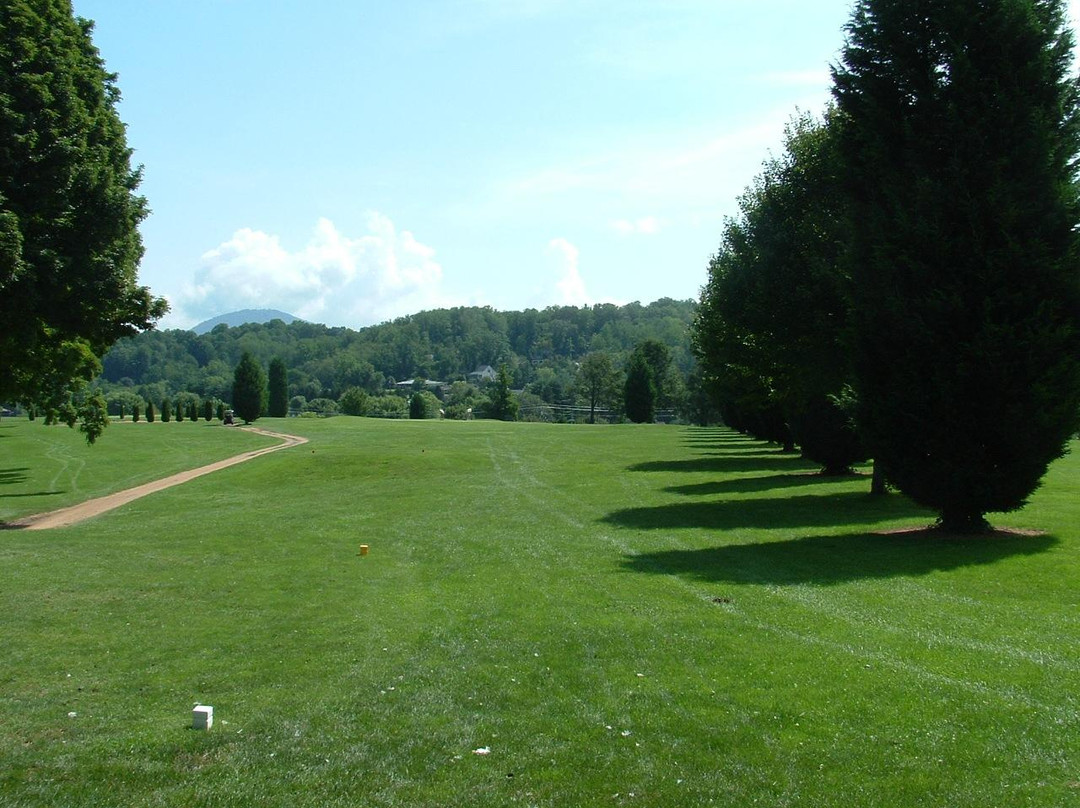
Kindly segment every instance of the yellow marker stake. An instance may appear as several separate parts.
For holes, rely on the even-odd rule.
[[[369,551],[369,546],[365,544],[360,545],[360,551],[359,556],[367,556]]]

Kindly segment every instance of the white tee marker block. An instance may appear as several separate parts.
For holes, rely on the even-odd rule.
[[[212,727],[213,721],[213,707],[206,705],[195,705],[193,712],[193,729],[202,730],[208,730]]]

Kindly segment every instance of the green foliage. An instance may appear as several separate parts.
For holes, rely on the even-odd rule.
[[[100,371],[99,359],[116,340],[147,328],[168,309],[164,300],[151,297],[148,289],[137,285],[137,266],[143,251],[137,228],[147,211],[145,200],[136,194],[140,172],[131,168],[124,127],[117,114],[120,93],[91,40],[92,23],[74,18],[69,0],[6,0],[0,20],[0,178],[0,354],[4,359],[4,371],[0,376],[0,399],[32,402],[47,410],[78,408],[70,399]],[[87,436],[98,433],[95,421],[85,422]],[[96,406],[84,412],[91,419],[97,418]]]
[[[280,357],[275,357],[270,361],[268,376],[268,405],[267,414],[271,417],[285,417],[288,413],[288,375],[286,365]]]
[[[339,409],[338,404],[333,399],[325,398],[315,398],[305,404],[304,412],[325,416],[337,414]]]
[[[472,418],[475,410],[483,403],[483,397],[475,386],[463,381],[456,381],[450,387],[444,398],[445,417],[454,420],[468,420]]]
[[[1076,162],[1080,147],[1080,105],[1073,70],[1073,37],[1066,27],[1066,4],[1060,0],[997,0],[934,3],[931,9],[897,0],[860,0],[855,7],[834,92],[844,117],[843,143],[850,184],[859,212],[853,259],[857,340],[856,366],[863,428],[874,456],[885,463],[890,481],[915,500],[940,512],[943,527],[964,531],[985,529],[985,514],[1021,508],[1077,427],[1080,414],[1080,291],[1076,270],[1080,249]]]
[[[671,406],[671,398],[673,383],[668,380],[669,371],[671,366],[671,351],[667,346],[655,339],[647,339],[635,346],[634,353],[640,353],[649,367],[655,391],[655,404],[657,408]]]
[[[656,391],[652,368],[646,355],[641,351],[635,351],[632,355],[627,369],[624,387],[624,407],[627,418],[635,423],[652,423],[655,417]]]
[[[155,411],[154,406],[152,402],[148,401],[146,404],[146,418],[148,423],[153,423],[155,420]]]
[[[172,402],[167,398],[162,400],[161,404],[160,413],[161,421],[164,423],[169,423],[172,416]]]
[[[510,377],[507,365],[503,364],[499,368],[496,379],[489,394],[489,402],[485,410],[486,417],[505,421],[516,421],[519,405],[510,388]]]
[[[244,352],[235,370],[232,394],[232,409],[247,425],[256,420],[265,412],[268,397],[266,376],[261,365],[250,353]]]
[[[185,408],[180,400],[175,401],[175,416],[177,422],[182,422],[185,416],[184,413]]]
[[[202,412],[204,420],[209,422],[213,419],[214,413],[214,402],[210,399],[205,399],[203,402],[203,408]]]
[[[368,396],[361,388],[355,387],[351,387],[344,392],[339,401],[339,405],[341,412],[347,415],[358,416],[366,415]]]
[[[409,402],[403,397],[396,395],[383,395],[369,399],[367,411],[367,416],[372,417],[398,419],[407,418],[409,409]]]
[[[129,389],[116,390],[105,396],[109,413],[120,415],[127,413],[132,412],[134,407],[142,404],[143,400],[138,394]]]
[[[703,427],[710,426],[720,421],[720,415],[710,394],[703,373],[699,367],[689,373],[686,384],[686,394],[682,404],[681,414],[687,422]]]
[[[132,406],[132,420],[135,424],[140,420],[141,412],[141,405],[138,403],[134,403]]]
[[[186,389],[208,398],[230,398],[234,367],[245,349],[263,364],[280,357],[287,369],[290,396],[339,398],[348,387],[359,387],[370,395],[382,394],[389,379],[427,378],[447,382],[464,379],[480,365],[508,365],[514,389],[528,388],[549,403],[570,403],[577,359],[593,350],[608,353],[618,367],[638,342],[654,338],[671,351],[673,369],[685,374],[694,364],[687,331],[696,303],[663,299],[647,305],[564,307],[501,313],[488,308],[459,308],[424,312],[358,331],[303,322],[252,324],[236,327],[220,326],[201,336],[187,331],[150,331],[117,343],[104,359],[100,383],[105,391],[131,386],[153,401]],[[149,385],[163,385],[151,393]]]
[[[620,375],[608,353],[601,351],[594,351],[583,357],[578,368],[575,383],[575,388],[578,395],[590,409],[589,422],[595,424],[597,408],[606,408],[614,406],[618,399],[620,388]]]
[[[424,419],[429,417],[428,413],[429,409],[428,402],[424,391],[418,390],[411,395],[409,399],[409,418],[414,420],[419,419]]]
[[[79,431],[83,433],[88,444],[93,445],[102,435],[109,423],[106,400],[99,392],[95,391],[80,402],[78,409],[79,421]]]
[[[851,380],[847,334],[850,317],[849,287],[842,249],[850,229],[847,198],[839,181],[842,169],[837,147],[838,116],[830,110],[822,121],[805,115],[793,119],[785,131],[785,154],[766,162],[762,172],[739,200],[740,217],[726,222],[721,248],[709,265],[709,276],[692,330],[692,339],[703,370],[702,382],[711,390],[726,422],[737,429],[789,446],[798,439],[806,455],[835,472],[865,458],[852,420],[835,411],[830,402]]]

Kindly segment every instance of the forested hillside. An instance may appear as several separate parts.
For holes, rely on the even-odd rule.
[[[616,367],[622,367],[634,346],[649,338],[669,347],[673,367],[684,376],[694,364],[687,331],[696,307],[695,302],[663,299],[646,305],[632,303],[624,306],[558,307],[511,312],[476,307],[428,311],[359,330],[301,322],[250,324],[232,328],[222,325],[203,335],[181,330],[152,331],[118,342],[105,358],[100,385],[106,393],[128,390],[151,402],[189,392],[201,397],[230,400],[235,366],[246,350],[265,366],[276,356],[288,367],[289,395],[337,400],[350,386],[375,394],[397,381],[418,378],[445,381],[462,380],[480,365],[508,365],[514,388],[525,388],[545,401],[556,402],[571,399],[577,360],[591,352],[608,353]]]

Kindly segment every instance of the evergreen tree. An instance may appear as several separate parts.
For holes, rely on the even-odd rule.
[[[249,352],[244,352],[234,372],[234,381],[232,395],[232,410],[248,424],[256,420],[265,412],[268,396],[266,375],[262,367]]]
[[[148,401],[146,405],[146,418],[148,423],[153,423],[155,420],[155,411],[153,403]]]
[[[212,400],[206,398],[203,403],[203,417],[205,421],[209,422],[213,419],[214,413],[214,406]]]
[[[425,419],[427,416],[427,403],[423,391],[418,390],[411,395],[409,402],[409,419]]]
[[[643,351],[635,350],[630,359],[624,390],[624,404],[627,417],[635,423],[651,423],[655,420],[656,389],[653,377],[653,372],[647,357]]]
[[[184,410],[184,406],[182,400],[178,399],[175,405],[175,410],[176,420],[178,423],[183,421],[185,417]]]
[[[655,399],[654,404],[656,408],[668,407],[671,403],[669,393],[669,387],[668,376],[671,363],[671,352],[669,348],[658,340],[651,338],[642,341],[635,346],[635,351],[641,353],[649,367],[655,391]]]
[[[135,193],[141,176],[131,167],[124,126],[116,113],[120,94],[91,39],[92,23],[74,17],[70,0],[4,0],[0,7],[0,146],[0,332],[0,351],[5,367],[0,376],[0,399],[38,403],[47,411],[63,412],[69,424],[80,418],[88,425],[87,438],[96,433],[96,397],[72,395],[100,372],[100,358],[115,340],[149,327],[168,309],[164,300],[153,298],[148,289],[137,285],[137,267],[143,251],[137,227],[148,211],[144,199]]]
[[[140,407],[137,403],[132,405],[132,419],[135,424],[140,420],[141,411],[140,413]]]
[[[850,23],[841,65],[834,70],[834,94],[845,119],[843,143],[854,206],[859,212],[853,261],[857,339],[855,343],[861,421],[873,456],[884,463],[891,483],[919,503],[938,511],[944,530],[969,532],[987,529],[985,513],[1020,509],[1077,428],[1080,411],[1080,303],[1076,158],[1080,147],[1078,85],[1072,74],[1073,38],[1066,25],[1064,0],[938,0],[929,4],[902,0],[858,0]]]
[[[169,423],[172,416],[172,403],[167,397],[161,401],[161,408],[160,415],[162,423]]]
[[[840,182],[841,165],[837,145],[838,118],[832,110],[821,121],[806,115],[795,118],[785,130],[785,154],[766,162],[763,170],[739,200],[740,216],[726,223],[721,249],[709,265],[709,278],[693,328],[693,340],[701,365],[711,376],[728,424],[785,445],[797,440],[805,456],[823,465],[825,473],[844,473],[865,456],[851,415],[836,403],[853,380],[846,335],[850,314],[848,284],[841,246],[849,240],[846,198]]]
[[[516,421],[519,405],[510,388],[510,374],[507,366],[503,364],[499,369],[489,397],[490,401],[487,411],[488,417],[505,421]]]
[[[268,374],[269,384],[269,393],[267,414],[271,417],[286,417],[288,413],[288,377],[285,363],[280,357],[276,357],[270,361]]]

